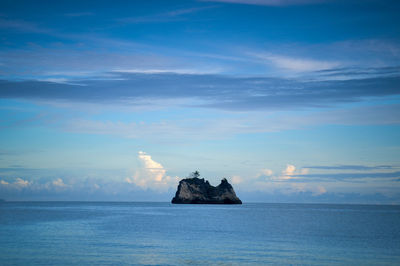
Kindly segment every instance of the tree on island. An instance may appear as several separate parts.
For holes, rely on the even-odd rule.
[[[200,175],[199,171],[196,170],[195,172],[191,173],[191,177],[194,178],[198,178]]]

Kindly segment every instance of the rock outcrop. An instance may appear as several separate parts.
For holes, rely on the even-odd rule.
[[[221,182],[217,187],[210,185],[208,181],[195,177],[193,178],[187,178],[180,181],[178,187],[177,191],[174,198],[172,199],[172,203],[179,204],[242,204],[241,200],[237,197],[232,186],[228,182],[224,177]]]

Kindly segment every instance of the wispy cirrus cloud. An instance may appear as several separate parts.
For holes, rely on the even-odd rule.
[[[79,17],[94,16],[95,14],[95,13],[88,11],[86,12],[80,12],[68,13],[64,14],[65,16],[70,17]]]
[[[272,6],[279,6],[300,5],[315,4],[317,3],[326,2],[326,0],[201,0],[204,1],[220,2],[224,3],[241,4],[251,5]]]
[[[134,24],[149,23],[153,23],[172,22],[186,20],[185,15],[193,14],[199,12],[203,11],[208,9],[215,8],[215,6],[207,6],[205,7],[195,7],[179,9],[164,12],[145,16],[125,17],[116,19],[117,22],[125,24]]]
[[[328,69],[318,70],[312,73],[313,77],[309,77],[315,80],[343,80],[360,79],[376,77],[382,77],[386,76],[388,77],[393,76],[397,76],[400,71],[400,66],[389,66],[387,67],[380,67],[376,68],[372,67],[366,68],[352,67],[334,68]]]
[[[250,55],[265,61],[267,63],[274,65],[275,67],[296,72],[311,72],[324,70],[336,68],[340,66],[340,62],[328,61],[316,60],[303,58],[283,56],[282,55],[266,54],[260,53],[262,54],[256,54],[252,53]]]
[[[59,33],[49,30],[46,35],[56,38],[58,42],[62,39],[68,41],[57,46],[43,47],[39,45],[33,44],[25,49],[8,49],[0,52],[2,68],[0,75],[7,79],[63,79],[90,78],[111,75],[110,73],[116,71],[128,72],[133,71],[145,73],[176,73],[197,74],[222,73],[228,75],[262,77],[268,76],[279,77],[299,77],[314,78],[322,80],[338,80],[395,75],[399,74],[397,42],[383,41],[345,42],[316,45],[276,43],[260,49],[245,47],[233,48],[231,44],[223,44],[227,48],[217,53],[209,52],[194,52],[187,48],[166,48],[151,44],[145,44],[128,40],[107,37],[92,33],[71,34]],[[72,42],[79,42],[79,50],[68,43]],[[383,47],[375,50],[374,45]]]
[[[5,29],[24,32],[33,33],[46,34],[50,34],[54,33],[51,29],[41,26],[40,27],[37,23],[24,20],[4,18],[0,17],[0,29]]]
[[[79,119],[65,120],[63,124],[59,125],[62,131],[92,134],[101,134],[118,136],[128,138],[132,138],[147,139],[155,141],[162,141],[181,140],[183,143],[187,138],[199,140],[206,139],[222,139],[241,134],[248,134],[272,132],[279,132],[294,129],[300,129],[308,126],[323,125],[357,125],[396,124],[400,124],[400,119],[394,120],[398,115],[400,108],[394,113],[392,109],[382,113],[378,117],[374,110],[363,108],[356,111],[350,110],[346,113],[335,114],[335,111],[318,113],[313,115],[307,114],[269,115],[256,115],[252,113],[238,117],[226,118],[213,118],[174,120],[175,121],[166,120],[150,123],[125,122],[117,121],[100,121],[85,119]],[[373,120],[369,114],[376,115]],[[165,132],[161,135],[157,132]],[[353,113],[358,111],[359,115]],[[192,127],[195,123],[196,127]]]
[[[105,135],[130,139],[148,140],[153,143],[187,143],[204,140],[221,140],[244,134],[252,134],[278,132],[300,129],[304,129],[315,126],[328,125],[400,125],[400,105],[383,105],[356,107],[337,110],[313,111],[295,111],[291,112],[281,111],[252,110],[236,112],[228,112],[224,110],[206,109],[178,109],[191,114],[190,118],[177,117],[173,118],[161,117],[152,121],[143,121],[139,119],[126,120],[119,117],[103,119],[89,115],[105,112],[130,113],[138,111],[149,110],[162,113],[165,109],[171,106],[186,106],[187,102],[172,102],[166,105],[165,101],[147,103],[143,102],[143,106],[123,107],[104,104],[79,104],[58,102],[53,100],[49,103],[39,101],[38,103],[51,106],[60,110],[73,110],[72,114],[59,116],[52,112],[48,113],[44,112],[35,113],[20,119],[11,119],[7,121],[0,121],[0,127],[4,129],[8,128],[47,127],[70,133]],[[149,104],[154,104],[154,107],[149,107]]]
[[[121,73],[114,72],[112,79],[71,79],[68,84],[29,80],[17,82],[4,80],[0,81],[0,98],[7,98],[37,100],[57,100],[73,102],[131,104],[137,104],[143,101],[150,103],[154,100],[183,99],[188,99],[188,106],[230,110],[293,110],[301,108],[311,108],[332,107],[338,104],[361,102],[365,99],[373,97],[378,98],[399,95],[400,76],[395,76],[345,80],[310,81],[276,78],[252,77],[246,78],[220,75],[198,74],[161,73]]]
[[[112,73],[119,73],[124,74],[122,73],[143,74],[188,74],[192,75],[201,74],[216,74],[220,71],[219,70],[214,68],[196,69],[184,68],[178,69],[180,68],[164,68],[166,69],[158,68],[152,68],[142,69],[138,68],[126,69],[117,69],[119,68],[112,70]]]

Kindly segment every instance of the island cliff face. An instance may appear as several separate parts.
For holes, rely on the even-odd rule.
[[[241,200],[237,197],[232,186],[228,182],[225,178],[221,180],[221,184],[216,187],[210,185],[208,181],[196,177],[192,178],[187,178],[180,181],[178,187],[177,191],[174,198],[172,199],[172,203],[179,204],[242,204]]]

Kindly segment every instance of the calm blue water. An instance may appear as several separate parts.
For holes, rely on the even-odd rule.
[[[91,265],[102,264],[109,265],[144,264],[148,265],[185,264],[203,265],[207,264],[234,265],[259,264],[340,264],[353,265],[400,264],[400,206],[334,205],[302,204],[244,204],[240,206],[214,205],[174,205],[167,203],[93,203],[71,202],[30,202],[18,203],[6,202],[0,204],[0,265]]]

